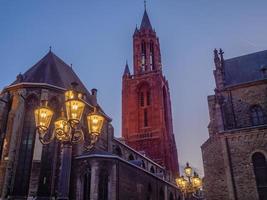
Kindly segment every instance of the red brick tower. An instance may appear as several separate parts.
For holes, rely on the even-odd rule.
[[[123,75],[122,98],[122,135],[125,139],[126,143],[138,151],[145,153],[149,157],[156,162],[164,166],[173,173],[178,173],[178,162],[177,151],[173,131],[171,105],[168,83],[162,73],[161,57],[159,40],[155,32],[152,28],[149,18],[145,9],[140,29],[136,28],[133,37],[133,49],[134,53],[133,58],[134,61],[133,74],[132,76],[127,63]]]

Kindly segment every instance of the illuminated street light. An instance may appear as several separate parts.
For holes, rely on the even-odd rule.
[[[186,179],[183,175],[176,178],[176,183],[179,189],[180,189],[184,196],[184,198],[195,196],[194,194],[196,194],[202,187],[202,180],[195,171],[194,173],[193,170],[190,166],[189,163],[186,163],[186,167],[184,169],[185,176],[188,178]]]
[[[53,122],[54,126],[50,129],[53,131],[49,131],[54,112],[51,108],[48,107],[48,101],[42,101],[40,106],[34,111],[36,130],[39,135],[40,142],[45,145],[51,143],[55,138],[63,143],[62,156],[62,163],[59,180],[59,195],[58,200],[69,200],[69,194],[70,174],[71,170],[72,150],[72,145],[82,141],[84,142],[84,146],[88,151],[94,146],[98,139],[101,133],[105,118],[99,114],[96,107],[90,105],[83,100],[83,94],[79,93],[75,90],[75,86],[77,86],[77,83],[72,83],[73,88],[65,92],[65,103],[61,111],[61,116]],[[86,106],[90,108],[86,110],[93,110],[86,115],[87,127],[86,129],[81,122],[86,120],[83,120],[84,111]],[[85,137],[84,131],[88,136],[89,137]],[[65,114],[64,109],[66,112]]]

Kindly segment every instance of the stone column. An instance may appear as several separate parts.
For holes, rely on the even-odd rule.
[[[6,146],[3,150],[3,157],[6,163],[6,167],[5,171],[3,187],[2,192],[2,199],[8,198],[7,197],[12,189],[13,185],[12,180],[14,177],[16,165],[16,157],[17,153],[19,150],[18,146],[21,138],[21,134],[23,126],[25,108],[25,104],[23,96],[25,96],[26,90],[22,89],[15,92],[13,98],[11,110],[8,117],[6,135],[5,140],[7,141],[7,145]]]
[[[68,200],[69,198],[69,193],[70,179],[71,169],[72,151],[72,145],[69,143],[65,143],[63,144],[62,161],[60,173],[59,182],[59,195],[58,200]]]
[[[116,163],[113,163],[112,167],[111,168],[109,177],[108,190],[109,200],[116,200],[117,198],[116,199],[117,193],[117,167]]]
[[[98,191],[99,175],[99,166],[97,161],[93,161],[91,167],[91,181],[90,196],[90,200],[98,200]]]

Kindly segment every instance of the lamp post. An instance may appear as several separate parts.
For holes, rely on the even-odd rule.
[[[85,138],[89,138],[84,145],[86,149],[91,149],[94,145],[99,137],[100,136],[104,121],[104,117],[98,113],[96,107],[91,106],[83,100],[83,95],[74,89],[76,84],[72,84],[74,88],[65,92],[65,104],[62,109],[60,117],[54,121],[54,124],[52,134],[48,131],[55,111],[48,107],[48,101],[41,101],[41,105],[34,111],[36,127],[36,131],[38,132],[39,136],[40,142],[45,145],[51,143],[55,138],[63,143],[62,162],[59,180],[59,195],[58,199],[65,200],[69,200],[69,189],[71,168],[72,150],[72,145],[80,142],[81,141],[85,141]],[[88,113],[86,118],[88,129],[87,137],[85,137],[84,131],[81,123],[84,112],[86,105],[93,111]]]
[[[186,163],[186,167],[184,169],[185,178],[183,175],[177,178],[176,179],[176,184],[183,194],[184,199],[188,197],[190,197],[194,196],[194,194],[198,192],[202,186],[202,180],[195,171],[194,173],[193,170],[190,166],[189,163]]]

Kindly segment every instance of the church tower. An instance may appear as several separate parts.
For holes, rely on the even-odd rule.
[[[140,28],[136,28],[133,37],[133,75],[131,73],[127,62],[126,64],[122,80],[122,135],[128,145],[165,167],[175,175],[178,171],[178,159],[176,146],[173,131],[171,105],[168,83],[162,72],[161,56],[159,40],[154,29],[152,28],[146,9],[145,9]]]

